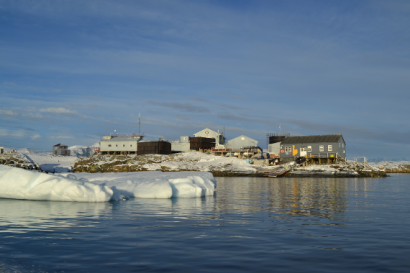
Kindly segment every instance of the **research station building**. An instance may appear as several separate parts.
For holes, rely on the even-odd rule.
[[[257,147],[258,143],[258,141],[249,137],[245,136],[246,135],[241,135],[226,142],[225,145],[226,149],[239,150],[243,149],[246,147]]]
[[[312,160],[310,161],[317,161],[320,163],[329,163],[333,162],[338,159],[346,159],[346,143],[342,135],[343,134],[334,134],[330,135],[322,135],[300,136],[288,136],[281,140],[280,145],[280,157],[284,159],[292,159],[298,157],[305,157]],[[320,159],[329,159],[325,161]]]
[[[53,155],[70,156],[70,149],[69,151],[68,146],[61,143],[60,143],[53,146]]]
[[[210,138],[214,138],[216,146],[223,144],[226,142],[226,138],[223,135],[208,128],[206,128],[194,134],[195,137],[201,137]]]
[[[142,139],[141,135],[121,136],[120,137],[117,133],[113,136],[103,136],[103,137],[100,141],[100,150],[101,154],[135,154],[137,153],[138,145],[137,147],[138,142]]]

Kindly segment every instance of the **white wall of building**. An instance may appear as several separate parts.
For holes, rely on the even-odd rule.
[[[100,151],[103,152],[119,151],[120,152],[136,152],[137,150],[138,140],[139,142],[140,138],[122,137],[110,137],[104,136],[102,140],[100,142]]]

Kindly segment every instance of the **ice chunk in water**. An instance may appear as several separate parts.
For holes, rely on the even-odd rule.
[[[35,200],[66,201],[91,202],[104,202],[110,200],[113,192],[109,187],[88,183],[83,183],[76,180],[46,174],[7,166],[0,165],[0,197],[4,198],[22,199]]]
[[[117,200],[131,198],[161,198],[184,197],[200,197],[214,194],[216,183],[212,174],[205,172],[178,172],[172,173],[154,172],[116,173],[98,173],[94,174],[88,173],[65,174],[53,175],[6,166],[0,164],[0,198],[6,198],[36,200],[71,201],[90,202],[102,202],[112,200]]]

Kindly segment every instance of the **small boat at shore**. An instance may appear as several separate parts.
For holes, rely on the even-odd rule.
[[[276,170],[273,172],[268,173],[263,175],[263,177],[278,177],[283,175],[287,173],[288,169],[279,169],[281,170]]]

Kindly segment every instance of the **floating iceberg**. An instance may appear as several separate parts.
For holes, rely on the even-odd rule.
[[[105,173],[89,174],[91,173],[61,174],[52,175],[1,165],[0,166],[0,198],[22,199],[33,200],[68,201],[87,202],[101,202],[131,198],[161,198],[184,197],[197,197],[213,195],[216,185],[216,181],[211,173],[197,172],[178,172],[174,173],[152,172],[118,173]]]
[[[0,165],[0,197],[3,198],[19,199],[38,200],[63,201],[94,202],[102,202],[109,201],[113,195],[113,191],[108,187],[84,182],[62,177],[50,175],[34,171],[25,170],[23,169]]]
[[[116,200],[132,198],[162,198],[185,197],[199,197],[213,195],[216,187],[216,182],[212,174],[208,172],[172,172],[150,171],[144,172],[105,173],[91,173],[59,174],[69,178],[81,180],[111,188],[114,192],[111,200]]]

